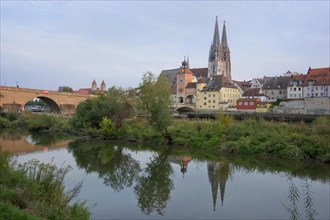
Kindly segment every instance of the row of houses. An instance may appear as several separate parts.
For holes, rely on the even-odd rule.
[[[223,75],[212,75],[208,77],[207,68],[203,68],[189,69],[189,63],[184,60],[181,67],[177,69],[164,70],[160,73],[167,78],[171,85],[172,97],[174,102],[177,107],[191,105],[194,110],[199,111],[268,111],[271,104],[279,100],[286,100],[289,109],[300,109],[299,113],[306,112],[312,112],[312,108],[317,112],[323,113],[330,112],[330,68],[309,68],[306,74],[298,73],[289,71],[280,76],[270,77],[265,77],[258,79],[254,79],[247,81],[239,81],[231,80]]]

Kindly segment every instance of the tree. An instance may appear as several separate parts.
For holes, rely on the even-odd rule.
[[[60,92],[73,92],[73,89],[71,87],[65,86],[60,86],[58,90]]]
[[[167,79],[163,76],[159,76],[158,79],[150,72],[143,75],[142,82],[140,85],[139,106],[141,111],[145,113],[148,117],[147,118],[152,127],[158,131],[162,134],[164,138],[166,138],[168,144],[172,144],[172,138],[170,134],[167,129],[169,125],[171,125],[173,117],[172,116],[169,108],[172,104],[170,88]]]
[[[106,117],[115,123],[116,130],[121,129],[124,119],[133,115],[134,111],[134,97],[130,92],[126,91],[121,88],[111,87],[107,94],[100,94],[96,99],[90,99],[80,103],[77,107],[75,116],[70,120],[75,128],[90,128],[90,127],[99,129],[104,118]]]
[[[112,87],[108,90],[107,97],[107,102],[109,105],[110,109],[110,118],[115,124],[117,129],[120,129],[125,118],[126,118],[133,115],[134,111],[135,99],[135,94],[130,91],[126,91],[120,87],[116,88],[117,87]]]

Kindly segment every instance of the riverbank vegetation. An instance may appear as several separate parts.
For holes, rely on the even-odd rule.
[[[165,143],[170,145],[195,149],[215,150],[235,154],[266,156],[272,156],[297,160],[310,159],[330,163],[330,117],[320,117],[312,123],[297,122],[299,123],[275,122],[250,118],[239,122],[229,115],[219,114],[215,120],[198,119],[194,120],[182,119],[174,119],[168,107],[171,103],[169,88],[165,78],[157,78],[151,73],[146,73],[143,77],[139,89],[127,91],[117,87],[110,88],[106,94],[100,95],[96,98],[87,100],[78,105],[74,116],[70,118],[65,118],[58,116],[25,112],[20,115],[16,113],[9,113],[4,117],[0,117],[0,127],[22,127],[32,131],[46,130],[50,132],[60,132],[84,138],[101,139],[117,139],[158,143]]]
[[[0,153],[0,219],[27,220],[50,219],[58,220],[85,219],[89,219],[90,215],[89,211],[85,206],[84,202],[73,202],[81,188],[81,183],[77,184],[72,190],[65,191],[64,184],[64,178],[70,170],[70,167],[64,167],[58,168],[52,164],[46,164],[33,160],[23,164],[18,165],[10,161],[8,154]]]
[[[301,122],[297,123],[277,122],[272,122],[263,120],[247,119],[243,121],[236,121],[231,116],[225,115],[219,115],[216,120],[199,120],[175,119],[167,128],[168,132],[171,136],[174,147],[183,147],[193,149],[222,151],[232,154],[269,156],[298,160],[310,159],[330,163],[330,119],[326,117],[317,118],[313,123],[307,123]],[[106,116],[100,117],[100,123],[94,126],[76,127],[73,121],[77,120],[75,117],[68,119],[55,116],[32,115],[23,113],[16,120],[11,121],[7,118],[1,118],[9,121],[10,127],[17,124],[34,131],[47,128],[49,132],[55,132],[66,133],[70,135],[78,135],[83,138],[88,139],[116,139],[127,140],[137,142],[146,142],[156,144],[163,144],[168,142],[163,135],[152,126],[145,117],[127,118],[121,122],[121,126],[117,127],[111,119]],[[92,116],[91,119],[84,119],[84,123],[89,123],[89,120],[94,120]],[[36,125],[40,122],[40,126]]]

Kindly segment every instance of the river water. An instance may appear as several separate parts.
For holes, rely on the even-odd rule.
[[[20,163],[35,159],[60,166],[70,165],[72,169],[65,180],[68,190],[80,181],[84,181],[78,200],[85,200],[92,214],[91,219],[290,219],[292,211],[296,211],[300,219],[305,219],[310,216],[320,219],[330,219],[330,165],[309,161],[299,162],[269,158],[243,157],[224,155],[218,152],[192,151],[176,148],[172,149],[164,146],[147,146],[135,143],[106,141],[69,141],[62,137],[13,132],[1,133],[0,138],[1,151],[8,150],[14,154],[13,159]],[[291,197],[293,191],[299,194],[298,198]]]

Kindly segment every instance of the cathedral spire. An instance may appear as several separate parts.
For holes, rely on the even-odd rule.
[[[216,16],[215,30],[214,31],[213,45],[218,46],[220,45],[219,28],[218,27],[218,16]]]
[[[225,20],[223,24],[223,29],[221,43],[223,48],[228,48],[227,37],[226,33],[226,29]]]

